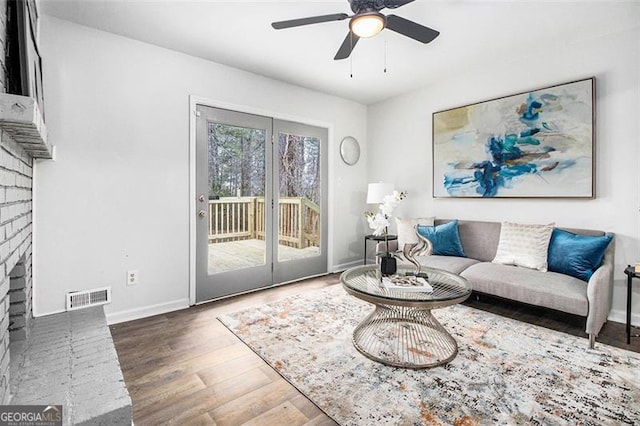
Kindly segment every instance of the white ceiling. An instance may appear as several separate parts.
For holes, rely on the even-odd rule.
[[[275,31],[270,22],[333,13],[351,13],[347,0],[333,1],[271,1],[107,0],[41,0],[41,13],[249,71],[269,77],[367,104],[373,103],[436,82],[448,74],[473,66],[485,64],[489,73],[492,66],[500,67],[499,63],[537,54],[531,68],[544,65],[544,52],[555,47],[640,26],[640,6],[638,1],[602,0],[563,1],[533,0],[418,0],[394,10],[382,10],[386,14],[394,13],[442,32],[432,43],[424,45],[388,30],[373,39],[360,40],[350,60],[334,61],[333,57],[348,31],[348,20]],[[387,70],[384,74],[385,55]]]

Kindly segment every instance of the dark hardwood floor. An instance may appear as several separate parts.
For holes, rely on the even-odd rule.
[[[339,273],[210,303],[175,312],[111,326],[111,330],[122,368],[126,384],[132,399],[135,425],[181,424],[254,425],[335,425],[333,421],[282,378],[220,323],[215,317],[223,314],[285,298],[291,295],[340,283]],[[487,296],[472,296],[465,304],[473,307],[571,334],[585,337],[585,345],[588,344],[584,330],[585,318],[523,305]],[[631,345],[626,345],[625,328],[623,324],[609,322],[605,325],[597,341],[640,353],[640,338],[633,338]]]

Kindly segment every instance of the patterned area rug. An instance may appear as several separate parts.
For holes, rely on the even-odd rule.
[[[640,354],[597,343],[595,349],[588,350],[588,340],[531,325],[460,305],[434,310],[434,315],[459,343],[459,354],[446,366],[423,370],[409,370],[385,366],[367,359],[352,346],[351,337],[354,327],[372,310],[372,306],[346,294],[340,285],[326,289],[291,297],[281,301],[223,316],[218,319],[292,384],[341,425],[420,425],[453,424],[458,425],[513,424],[566,425],[640,424]]]

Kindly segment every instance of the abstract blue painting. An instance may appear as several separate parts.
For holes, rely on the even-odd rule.
[[[594,198],[594,92],[595,78],[591,78],[433,113],[433,197],[476,197],[480,198],[541,197]]]

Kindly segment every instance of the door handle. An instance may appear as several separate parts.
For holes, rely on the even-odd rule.
[[[202,218],[206,216],[206,212],[204,210],[200,210],[198,213],[198,216]]]
[[[202,193],[200,196],[199,194],[198,200],[201,202],[205,202],[205,197]]]

